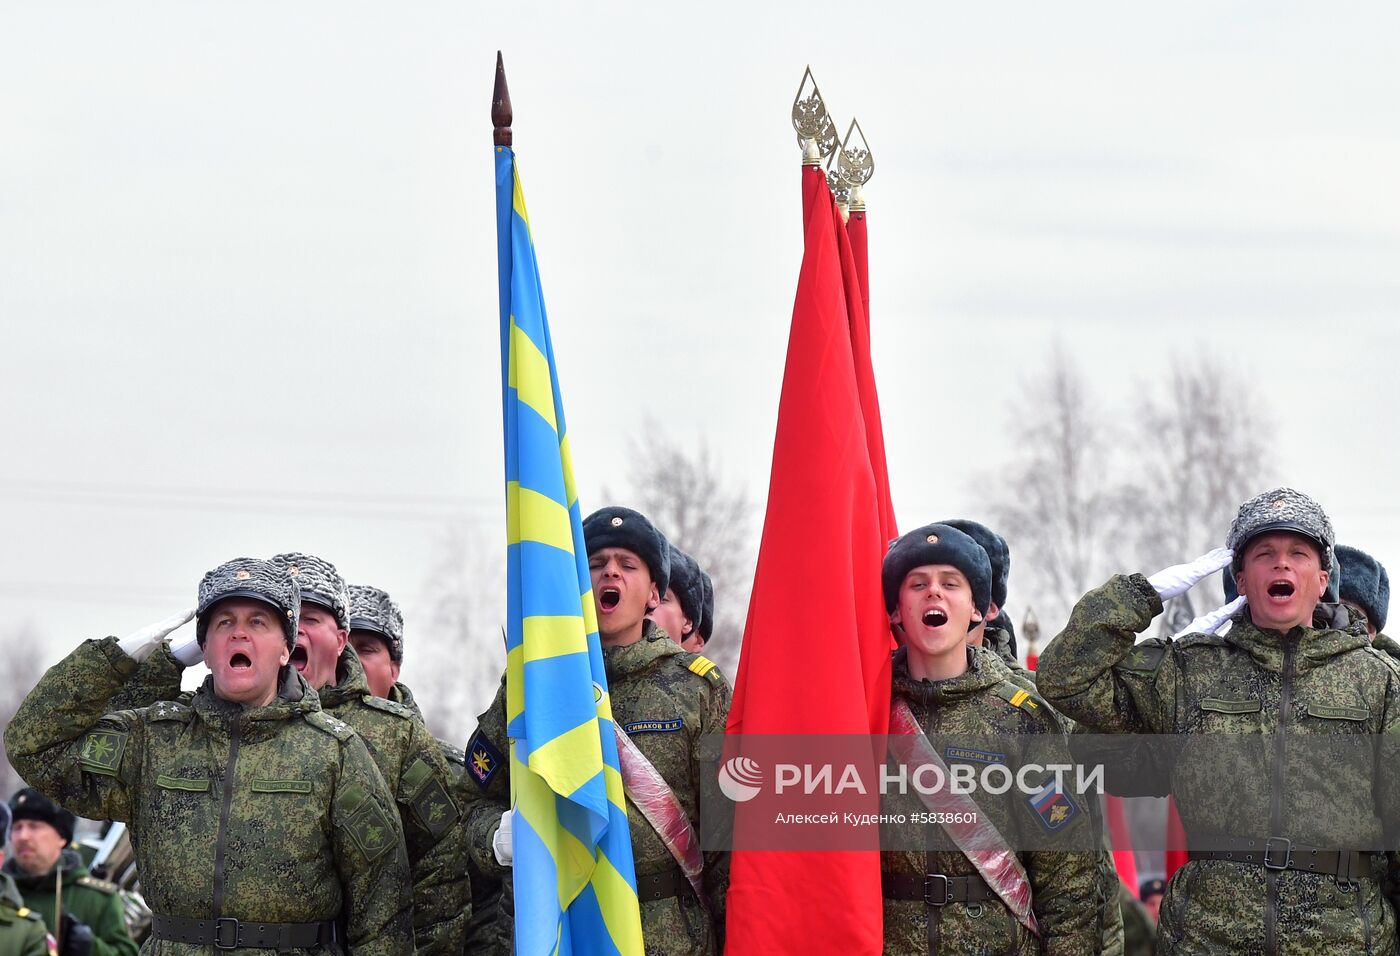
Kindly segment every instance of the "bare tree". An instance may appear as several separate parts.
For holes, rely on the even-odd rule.
[[[1225,534],[1241,502],[1262,489],[1271,467],[1263,437],[1268,427],[1257,412],[1262,403],[1228,371],[1222,361],[1212,358],[1191,358],[1175,356],[1163,387],[1140,398],[1133,469],[1123,499],[1134,503],[1131,512],[1122,516],[1124,528],[1133,535],[1139,567],[1150,570],[1185,561],[1223,544]],[[1178,600],[1174,619],[1189,618],[1219,605],[1224,596],[1219,578],[1212,578]]]
[[[405,607],[405,662],[402,677],[413,691],[430,729],[436,736],[461,746],[474,729],[477,716],[488,708],[505,670],[505,649],[502,629],[505,619],[504,545],[492,549],[482,528],[468,521],[446,527],[437,544],[438,554],[417,607]]]
[[[752,535],[754,506],[745,488],[727,482],[721,464],[704,439],[692,444],[682,443],[654,421],[649,421],[641,435],[632,441],[628,478],[629,494],[623,497],[604,492],[609,498],[645,513],[675,545],[691,555],[712,578],[715,592],[715,625],[706,652],[732,680],[735,674],[744,627],[757,547]]]
[[[35,654],[35,648],[44,646],[33,626],[27,623],[16,629],[0,633],[0,657],[6,661],[6,679],[0,686],[0,731],[7,727],[25,696],[34,688],[45,669],[41,663],[41,657]],[[2,736],[0,736],[0,799],[4,799],[25,784],[9,763]]]
[[[1013,553],[1013,589],[1018,607],[1036,606],[1048,632],[1053,635],[1075,601],[1098,580],[1112,562],[1116,528],[1113,518],[1119,491],[1113,479],[1115,462],[1111,431],[1091,393],[1081,370],[1059,345],[1054,346],[1044,372],[1026,383],[1011,426],[1015,442],[1012,461],[989,479],[982,475],[978,488],[991,488],[996,496],[986,507],[996,529],[1006,537]]]

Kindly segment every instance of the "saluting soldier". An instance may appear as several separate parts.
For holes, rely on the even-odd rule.
[[[115,884],[91,876],[76,850],[71,848],[77,817],[31,787],[17,791],[8,804],[14,822],[11,831],[12,853],[4,867],[28,905],[51,927],[60,943],[60,956],[135,956],[138,948],[127,930],[122,902]],[[61,895],[62,913],[57,912]]]
[[[43,918],[25,904],[8,873],[0,869],[0,956],[56,956],[56,946],[47,932]],[[0,802],[0,863],[4,863],[10,823],[10,812],[7,804]]]
[[[646,517],[631,509],[612,507],[593,512],[583,523],[603,657],[615,724],[630,738],[659,780],[676,797],[690,824],[698,833],[701,778],[708,766],[699,753],[701,737],[724,732],[732,691],[709,659],[686,652],[645,616],[658,605],[670,579],[669,543]],[[728,879],[728,854],[705,854],[699,893],[685,876],[671,847],[637,809],[634,782],[624,775],[645,950],[649,954],[718,954]],[[468,769],[481,793],[467,813],[475,860],[485,871],[507,877],[512,862],[505,681],[467,744]],[[508,944],[512,927],[504,918],[497,929]]]
[[[243,557],[205,574],[198,591],[197,634],[211,673],[187,703],[165,701],[145,709],[109,712],[112,698],[161,640],[154,632],[86,642],[47,672],[24,701],[4,734],[10,759],[24,778],[62,805],[93,818],[127,821],[131,829],[144,895],[154,911],[150,951],[161,956],[225,949],[290,949],[327,956],[339,953],[413,956],[408,871],[399,823],[386,787],[363,742],[346,724],[324,713],[316,696],[288,662],[296,642],[300,597],[294,581],[268,562]]]
[[[299,553],[275,555],[270,562],[299,584],[301,602],[297,646],[290,661],[318,694],[323,709],[356,730],[366,744],[396,801],[412,871],[414,932],[418,952],[427,956],[459,956],[463,948],[470,905],[470,889],[463,864],[466,848],[459,810],[451,795],[451,777],[439,747],[414,709],[373,694],[358,656],[350,643],[350,599],[347,585],[334,566],[321,558]]]
[[[384,590],[364,585],[350,585],[350,643],[364,667],[366,679],[372,693],[408,708],[422,720],[422,713],[410,689],[399,680],[404,654],[403,616],[397,603]],[[495,920],[501,892],[501,880],[484,875],[468,853],[466,863],[471,892],[469,912],[465,913],[465,953],[483,955],[497,951]],[[467,774],[465,751],[439,738],[438,744],[452,778],[454,799],[461,808],[474,796],[475,787]]]
[[[1228,532],[1226,557],[1246,605],[1232,617],[1229,633],[1135,640],[1162,609],[1162,602],[1217,566],[1207,561],[1181,585],[1165,581],[1177,574],[1116,576],[1078,601],[1067,626],[1039,658],[1038,686],[1060,709],[1098,733],[1175,735],[1180,749],[1171,768],[1172,790],[1191,846],[1188,862],[1172,876],[1160,912],[1158,953],[1396,953],[1396,916],[1381,892],[1385,863],[1379,851],[1395,847],[1394,823],[1400,819],[1400,769],[1393,758],[1400,735],[1400,665],[1372,647],[1364,623],[1319,602],[1329,582],[1334,539],[1331,522],[1316,501],[1290,488],[1277,488],[1244,502]],[[1356,757],[1381,753],[1373,768]],[[1331,751],[1352,755],[1347,761],[1330,760]]]
[[[974,952],[1072,954],[1097,953],[1101,947],[1097,876],[1087,816],[1068,788],[1051,780],[1040,780],[1036,794],[976,795],[978,823],[994,828],[1004,851],[1015,858],[1017,878],[999,877],[1000,887],[931,822],[923,849],[892,850],[881,854],[886,954],[913,955]],[[985,618],[991,602],[991,568],[987,553],[973,538],[946,524],[930,524],[904,535],[891,548],[883,562],[882,582],[891,624],[904,645],[894,654],[891,735],[903,733],[897,715],[905,708],[923,735],[953,741],[996,737],[1007,753],[989,753],[968,747],[946,748],[950,760],[1010,763],[1021,757],[1011,752],[1030,735],[1044,735],[1041,753],[1071,763],[1060,721],[1038,697],[1017,682],[993,652],[967,643],[968,632]],[[1024,900],[1029,895],[1029,913],[1017,912],[1007,900]],[[1025,849],[1030,846],[1070,846],[1078,839],[1082,849]],[[898,831],[886,834],[886,845],[908,838]]]

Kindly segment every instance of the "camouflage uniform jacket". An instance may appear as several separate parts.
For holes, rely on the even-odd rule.
[[[1099,956],[1123,956],[1125,945],[1125,923],[1119,903],[1119,891],[1121,884],[1113,857],[1111,836],[1105,824],[1102,804],[1098,798],[1086,800],[1091,825],[1098,834],[1102,850],[1095,862],[1098,885],[1100,942]],[[1019,687],[1039,696],[1034,673],[1023,666],[1010,650],[1010,642],[1004,630],[989,624],[984,633],[984,646],[992,650],[1010,672],[1010,680]],[[1047,706],[1057,718],[1066,733],[1074,733],[1077,729],[1075,723]]]
[[[702,767],[698,753],[702,736],[724,732],[731,696],[729,685],[708,660],[685,651],[648,620],[641,640],[625,647],[604,647],[603,656],[614,719],[668,783],[698,833]],[[703,881],[716,920],[714,925],[692,893],[641,903],[643,937],[647,955],[719,953],[716,925],[722,928],[729,862],[727,853],[706,853]],[[504,680],[489,710],[482,715],[467,748],[469,770],[482,791],[468,813],[474,859],[487,875],[509,875],[496,861],[490,843],[502,812],[510,805]],[[674,857],[628,797],[628,812],[636,875],[645,876],[679,869]],[[509,919],[498,920],[498,937],[508,943],[512,929]]]
[[[1032,905],[1042,933],[1040,944],[998,898],[978,904],[951,904],[938,908],[937,949],[938,953],[1097,954],[1101,944],[1095,854],[1084,851],[1019,849],[1028,844],[1027,833],[1039,836],[1044,825],[1024,796],[1013,791],[1002,798],[978,798],[979,812],[989,818],[1025,867],[1032,893]],[[968,646],[969,670],[957,677],[939,681],[915,680],[909,672],[905,649],[895,653],[892,694],[907,701],[920,726],[936,745],[935,737],[981,738],[1038,734],[1051,735],[1050,752],[1070,762],[1062,728],[1049,707],[1032,694],[1014,706],[1000,690],[1010,683],[1010,673],[990,650]],[[919,900],[884,900],[885,953],[918,956],[929,953],[929,917],[936,910]],[[883,872],[911,876],[935,873],[956,877],[976,875],[976,866],[957,849],[909,850],[883,852],[881,865]],[[1077,810],[1063,833],[1088,841],[1088,817]],[[891,812],[924,807],[913,793],[884,801]],[[897,835],[888,829],[885,844],[908,841],[910,830],[902,827]]]
[[[1372,645],[1393,659],[1400,661],[1400,643],[1394,639],[1383,633],[1379,633],[1373,638]]]
[[[199,920],[225,917],[254,922],[305,923],[341,919],[348,951],[355,956],[411,956],[413,951],[407,862],[390,796],[362,741],[346,725],[322,713],[317,697],[291,668],[285,668],[279,696],[268,706],[250,709],[214,696],[210,677],[187,704],[164,702],[146,709],[109,712],[108,703],[137,665],[110,639],[86,642],[47,672],[20,707],[4,735],[11,761],[25,779],[68,809],[91,818],[128,822],[145,896],[154,913]],[[147,956],[192,956],[210,948],[151,938]],[[339,947],[318,947],[301,953],[335,956]]]
[[[470,910],[466,913],[465,952],[474,956],[493,956],[498,952],[509,953],[498,948],[496,925],[502,894],[501,878],[484,874],[477,865],[473,856],[467,852],[466,857],[467,876],[470,887]],[[439,738],[437,742],[450,774],[453,786],[452,795],[459,808],[467,807],[479,792],[467,771],[465,750]],[[410,689],[403,683],[397,681],[390,690],[388,699],[410,709],[421,719],[422,713]]]
[[[47,926],[57,930],[58,922],[55,910],[55,881],[61,878],[63,909],[75,919],[89,926],[93,935],[91,956],[136,956],[138,947],[129,934],[125,920],[123,904],[115,884],[91,877],[76,851],[64,849],[54,868],[40,876],[30,876],[20,871],[13,858],[6,861],[4,870],[14,881],[26,904],[40,915]]]
[[[1123,953],[1127,956],[1152,956],[1155,948],[1156,928],[1146,907],[1120,882],[1120,891],[1118,901],[1121,910],[1124,933]]]
[[[452,780],[436,739],[430,734],[416,709],[371,694],[361,663],[348,644],[338,663],[336,684],[318,691],[322,708],[354,729],[365,742],[397,803],[413,877],[413,925],[419,956],[459,956],[463,948],[471,904],[470,889],[463,864],[466,853],[466,835],[457,803],[452,797]]]
[[[1037,682],[1050,701],[1097,733],[1178,734],[1179,750],[1170,769],[1172,790],[1189,839],[1209,849],[1212,838],[1288,838],[1314,848],[1366,851],[1396,844],[1390,831],[1400,819],[1400,766],[1382,759],[1376,769],[1318,759],[1330,748],[1351,751],[1344,741],[1368,734],[1361,750],[1393,749],[1400,733],[1400,665],[1373,647],[1360,627],[1298,627],[1286,634],[1257,628],[1245,607],[1224,636],[1191,634],[1172,642],[1160,637],[1133,644],[1163,605],[1143,575],[1117,576],[1080,599],[1066,627],[1041,656]],[[1380,893],[1381,859],[1372,856],[1372,877],[1348,887],[1331,876],[1224,860],[1192,860],[1174,874],[1162,905],[1158,950],[1169,953],[1225,953],[1260,947],[1265,953],[1395,953],[1395,914]]]
[[[47,931],[42,917],[24,904],[10,877],[6,874],[0,874],[0,956],[49,956]]]

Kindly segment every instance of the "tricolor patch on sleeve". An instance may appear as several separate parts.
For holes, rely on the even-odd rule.
[[[1030,808],[1045,829],[1053,832],[1063,827],[1075,818],[1079,812],[1078,808],[1064,791],[1060,782],[1053,776],[1027,798]]]
[[[467,758],[467,769],[480,788],[485,789],[504,763],[504,759],[488,738],[478,730],[473,735],[466,748]]]

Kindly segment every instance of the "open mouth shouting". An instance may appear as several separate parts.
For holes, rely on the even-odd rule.
[[[921,618],[922,622],[926,627],[933,628],[937,628],[942,626],[948,622],[948,615],[944,610],[937,608],[930,608],[924,612]]]
[[[1293,583],[1285,579],[1279,579],[1270,583],[1267,590],[1270,599],[1282,603],[1290,599],[1294,594],[1296,589]]]
[[[308,656],[305,648],[299,644],[291,651],[289,662],[299,673],[304,673],[308,664]]]
[[[605,612],[609,612],[617,608],[621,600],[621,593],[619,588],[612,586],[606,586],[599,591],[598,602],[600,609]]]
[[[252,668],[253,663],[249,655],[241,651],[236,651],[229,657],[229,668],[235,670]]]

